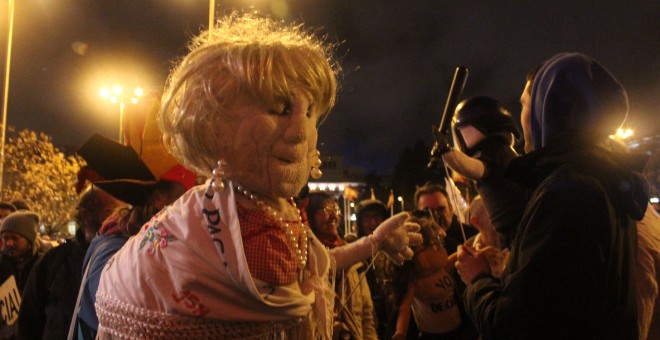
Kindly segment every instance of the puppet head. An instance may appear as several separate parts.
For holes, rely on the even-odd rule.
[[[223,160],[225,177],[262,196],[281,197],[295,196],[308,180],[313,158],[316,154],[317,128],[335,104],[338,69],[330,53],[330,47],[299,26],[289,25],[251,13],[241,14],[233,13],[219,20],[215,28],[198,36],[190,46],[190,50],[171,75],[163,97],[159,120],[165,143],[183,164],[201,174],[209,175],[219,161]]]

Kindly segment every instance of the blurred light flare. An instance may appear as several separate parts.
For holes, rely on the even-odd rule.
[[[106,87],[102,87],[99,91],[100,97],[108,101],[113,104],[119,104],[119,136],[118,138],[119,142],[123,144],[124,136],[123,137],[124,124],[125,102],[129,101],[133,104],[138,104],[139,98],[144,94],[144,90],[140,87],[136,87],[133,91],[134,96],[129,97],[123,96],[123,88],[118,85],[114,85],[111,90]]]
[[[633,134],[633,130],[628,128],[629,129],[618,128],[615,134],[608,136],[612,139],[620,140],[624,140],[630,138]]]

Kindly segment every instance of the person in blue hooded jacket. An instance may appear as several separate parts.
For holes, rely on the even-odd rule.
[[[642,219],[648,200],[648,190],[639,170],[644,160],[627,152],[607,137],[623,123],[627,114],[628,104],[626,92],[613,75],[594,59],[580,53],[561,53],[544,62],[532,82],[527,84],[531,89],[529,98],[523,97],[522,122],[527,154],[511,162],[506,174],[532,192],[513,240],[510,260],[502,280],[493,277],[483,255],[468,246],[460,247],[456,266],[467,286],[464,297],[467,310],[483,339],[638,339],[634,274],[635,248],[637,240],[635,221]]]

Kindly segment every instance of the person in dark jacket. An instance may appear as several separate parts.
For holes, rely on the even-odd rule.
[[[577,53],[561,53],[543,63],[531,85],[531,98],[523,98],[522,122],[528,154],[511,162],[507,174],[533,192],[513,240],[509,265],[501,281],[493,277],[484,256],[469,246],[459,246],[457,268],[464,282],[468,284],[464,297],[467,310],[483,339],[638,339],[638,334],[634,275],[636,238],[635,220],[642,219],[648,199],[648,192],[643,178],[635,167],[641,164],[636,157],[615,146],[608,136],[621,125],[627,114],[628,103],[625,90],[602,65],[590,57]]]
[[[19,294],[22,294],[29,274],[31,269],[40,256],[37,235],[37,228],[41,217],[36,213],[25,209],[13,212],[3,219],[0,229],[0,236],[3,242],[0,257],[0,284],[4,283],[13,276]],[[9,322],[6,320],[15,320],[14,316],[18,313],[18,301],[11,301],[3,300],[3,318],[0,322],[0,339],[9,339],[13,338],[16,332],[16,322]]]
[[[96,186],[91,186],[80,195],[76,209],[75,217],[78,225],[75,238],[69,239],[64,243],[47,251],[36,263],[32,269],[26,283],[22,298],[22,302],[19,313],[18,334],[18,339],[66,339],[74,310],[81,279],[83,260],[89,243],[100,227],[103,220],[113,212],[121,203]]]
[[[389,329],[389,322],[391,311],[388,305],[386,287],[390,278],[387,269],[387,258],[382,255],[366,260],[364,268],[371,268],[366,271],[365,277],[368,284],[373,304],[376,327],[379,339],[384,339],[388,337]],[[372,234],[376,227],[388,218],[390,214],[385,204],[376,199],[367,199],[359,202],[356,211],[357,238]]]

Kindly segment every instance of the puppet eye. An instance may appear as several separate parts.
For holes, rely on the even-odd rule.
[[[290,102],[281,102],[283,103],[276,104],[274,108],[269,111],[269,113],[280,116],[290,115],[292,111],[292,106]]]

